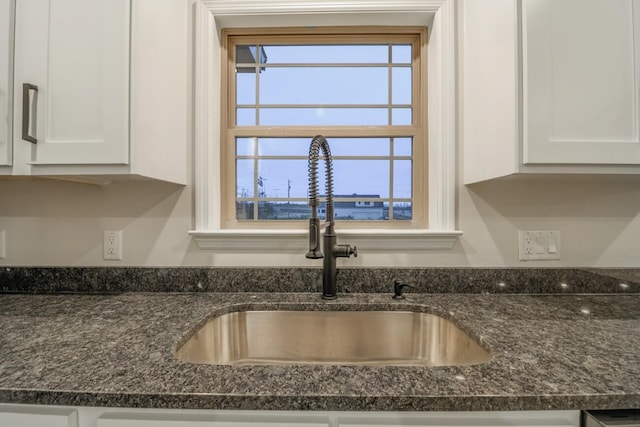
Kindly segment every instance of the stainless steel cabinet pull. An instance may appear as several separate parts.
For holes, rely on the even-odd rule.
[[[34,91],[33,102],[33,120],[34,124],[37,123],[36,117],[37,115],[38,86],[27,83],[23,83],[23,88],[22,121],[22,139],[23,139],[32,143],[37,143],[37,138],[29,134],[30,128],[31,109],[30,106],[30,91]]]

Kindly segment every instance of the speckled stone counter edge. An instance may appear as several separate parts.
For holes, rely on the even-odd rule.
[[[251,267],[241,268],[169,267],[1,267],[0,272],[0,293],[109,293],[132,292],[320,292],[322,277],[321,268]],[[345,268],[338,271],[338,292],[373,293],[392,292],[394,280],[398,280],[413,287],[406,292],[433,293],[517,293],[529,294],[552,293],[570,294],[583,293],[640,293],[640,269],[526,268]]]
[[[197,409],[253,410],[356,411],[502,411],[543,410],[568,410],[568,408],[588,408],[592,410],[619,408],[633,408],[637,406],[637,397],[631,395],[587,396],[429,396],[423,397],[399,396],[242,396],[207,394],[192,395],[174,394],[85,393],[68,391],[24,390],[0,390],[0,402],[7,402],[64,406],[82,406],[132,408]]]

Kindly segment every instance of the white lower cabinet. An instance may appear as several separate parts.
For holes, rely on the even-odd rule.
[[[580,427],[580,411],[524,411],[442,412],[341,412],[319,411],[241,411],[149,409],[127,408],[63,407],[24,405],[0,405],[0,427],[260,427],[390,427],[413,426],[448,427],[539,427],[543,426],[560,427]]]
[[[396,413],[379,412],[337,415],[337,425],[341,427],[398,427],[405,426],[456,427],[470,427],[474,426],[493,427],[530,427],[541,426],[564,427],[580,427],[580,411],[515,411],[461,412],[453,412],[416,412]]]
[[[295,412],[291,413],[252,411],[240,411],[236,413],[209,411],[195,413],[188,411],[186,412],[171,412],[159,414],[147,413],[107,413],[100,416],[97,421],[97,427],[329,427],[329,417],[325,415],[315,416],[312,412],[305,415]]]
[[[0,427],[78,427],[78,417],[77,410],[73,408],[43,407],[44,406],[18,406],[0,405]]]

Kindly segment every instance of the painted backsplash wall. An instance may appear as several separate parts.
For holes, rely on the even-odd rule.
[[[465,232],[452,250],[393,253],[360,251],[358,258],[340,259],[340,265],[359,266],[419,266],[600,267],[640,267],[640,177],[619,176],[539,177],[489,182],[468,187],[460,185],[458,189],[458,229]],[[218,253],[200,250],[187,232],[194,227],[193,185],[184,187],[159,182],[119,181],[103,187],[50,180],[22,181],[0,181],[0,230],[6,230],[6,259],[0,259],[0,265],[47,266],[321,266],[320,261],[306,260],[304,247],[299,253]],[[561,261],[518,262],[517,230],[561,230]],[[103,230],[123,229],[123,261],[103,261],[102,256]]]

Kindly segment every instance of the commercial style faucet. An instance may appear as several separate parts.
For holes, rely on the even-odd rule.
[[[333,179],[332,158],[328,141],[321,135],[317,135],[311,140],[308,163],[309,179],[309,205],[312,211],[309,221],[309,250],[305,256],[310,259],[316,259],[323,258],[323,286],[322,299],[337,299],[337,293],[336,281],[337,271],[336,258],[343,257],[357,256],[357,248],[349,245],[338,245],[334,226]],[[320,246],[320,223],[318,215],[318,186],[317,182],[319,154],[321,149],[325,160],[326,192],[326,222],[323,241],[324,256]]]

